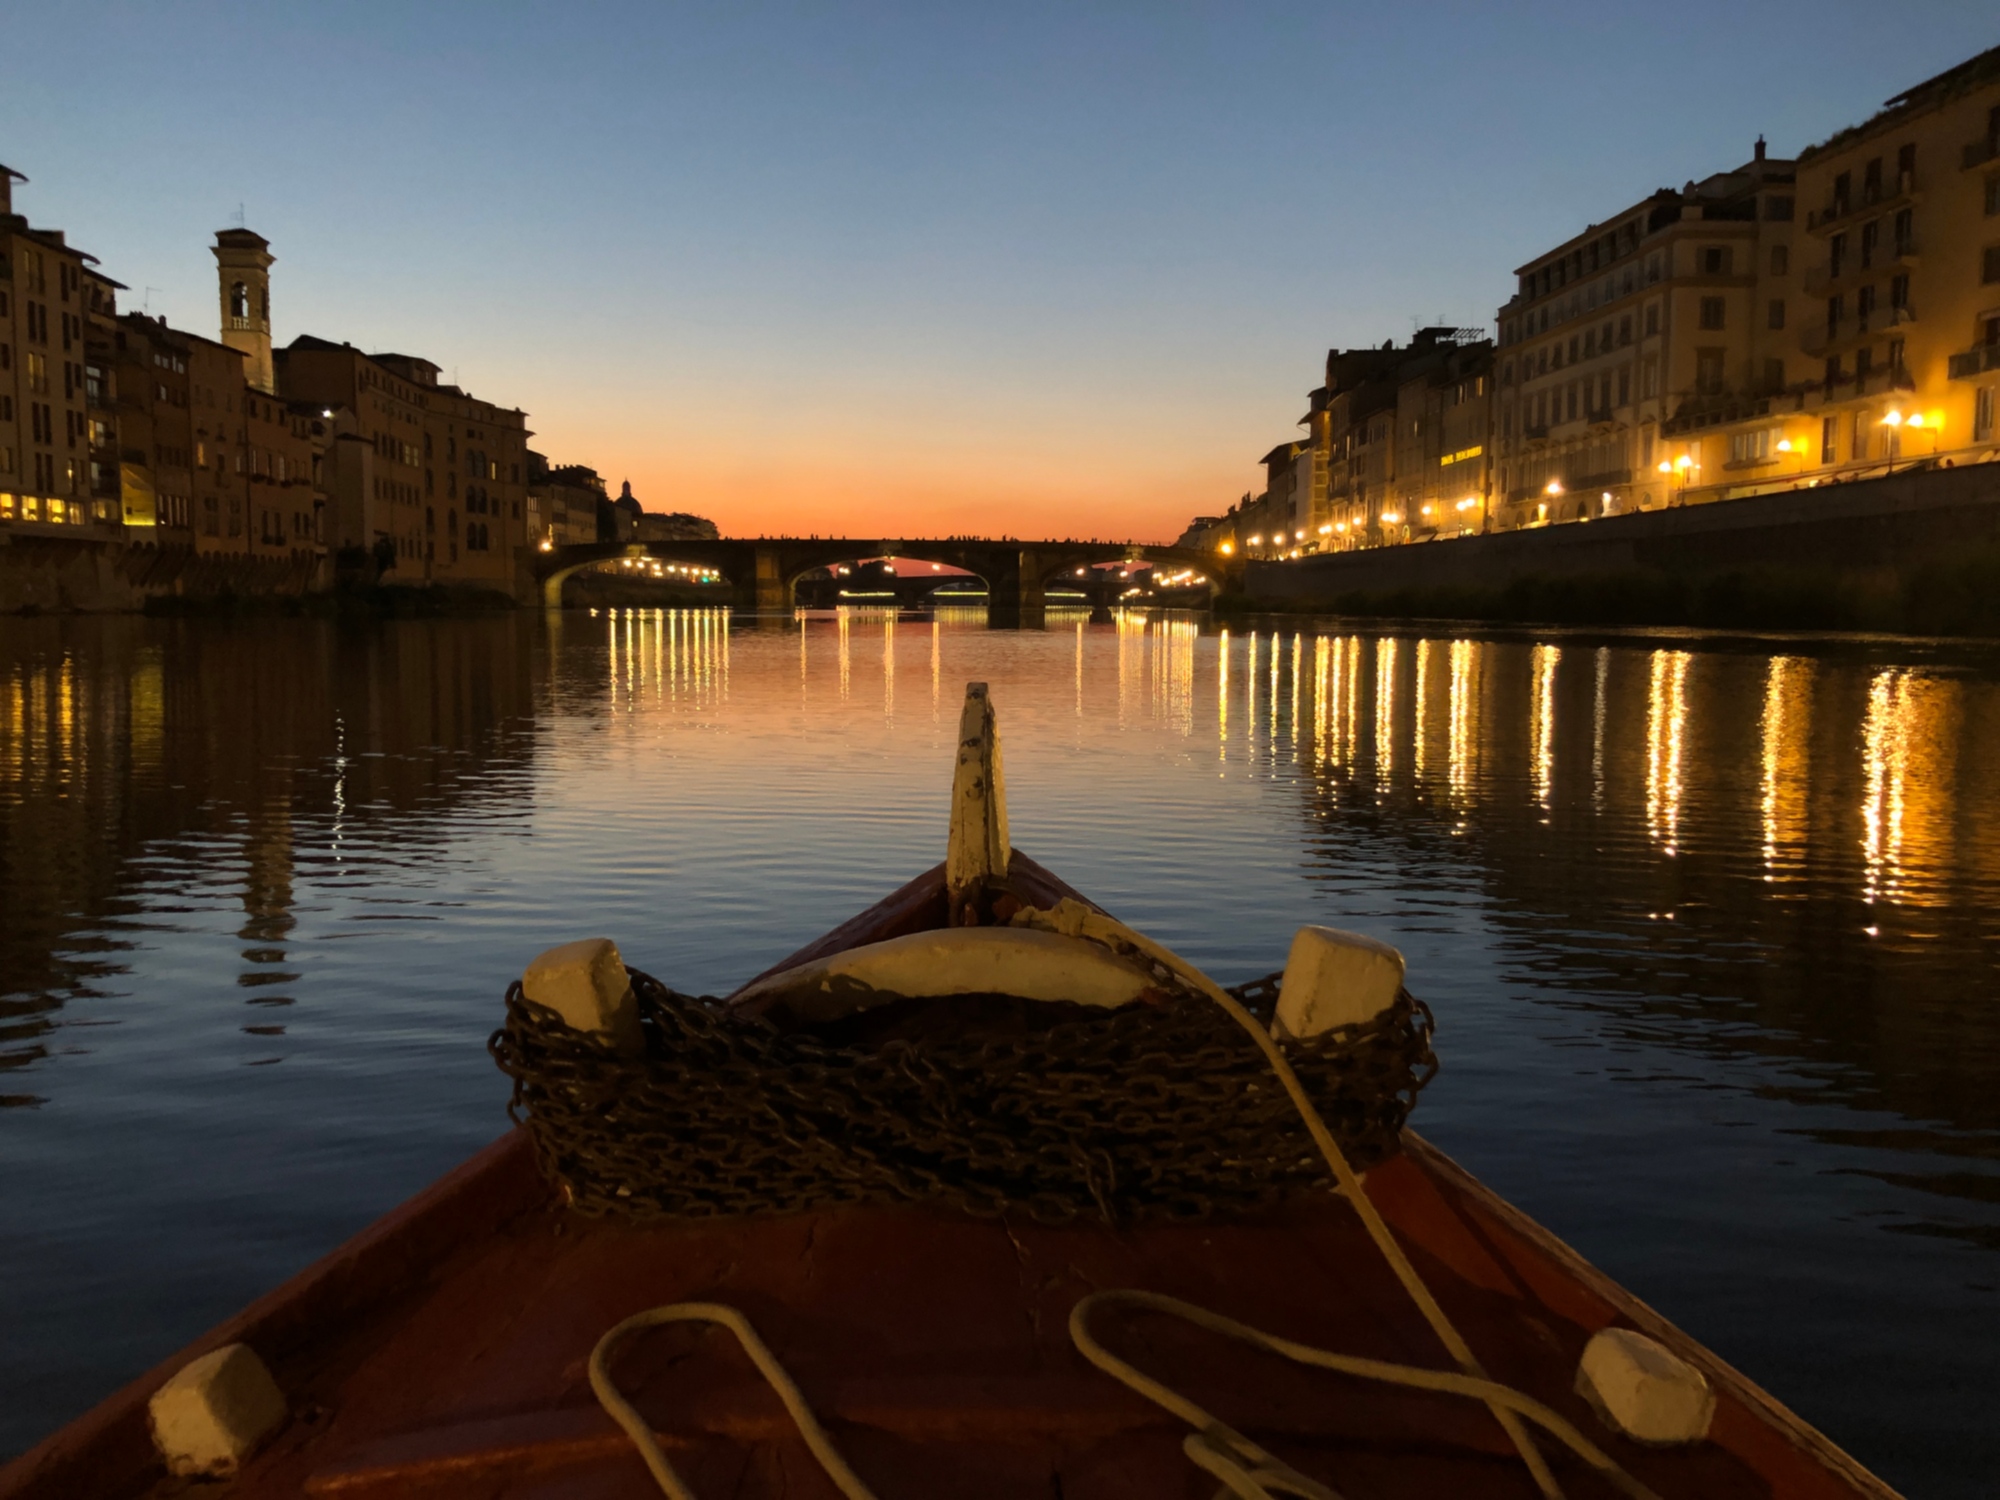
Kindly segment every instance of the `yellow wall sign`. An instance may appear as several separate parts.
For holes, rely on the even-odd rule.
[[[1476,445],[1442,457],[1439,461],[1441,467],[1483,456],[1483,445]]]

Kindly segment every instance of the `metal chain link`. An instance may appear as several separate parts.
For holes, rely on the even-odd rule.
[[[845,1045],[726,1014],[715,998],[684,996],[631,969],[646,1047],[642,1057],[625,1057],[509,987],[506,1023],[488,1042],[497,1064],[514,1080],[509,1115],[529,1128],[543,1172],[582,1213],[681,1218],[794,1211],[841,1203],[921,1200],[985,1217],[1018,1211],[1042,1223],[1186,1221],[1253,1210],[1324,1178],[1324,1166],[1297,1114],[1254,1044],[1222,1010],[1155,965],[1162,1003],[1111,1009],[1005,1001],[998,1020],[967,997],[932,1002],[976,1017],[964,1030]],[[1294,1068],[1347,1155],[1362,1170],[1396,1152],[1407,1113],[1436,1071],[1431,1011],[1405,992],[1375,1020],[1285,1045]],[[1273,974],[1230,991],[1268,1023],[1281,976]]]

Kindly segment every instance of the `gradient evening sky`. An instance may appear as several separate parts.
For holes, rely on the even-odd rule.
[[[1328,347],[1406,339],[1417,320],[1489,325],[1517,264],[1655,189],[1742,163],[1759,131],[1783,155],[1866,116],[1888,96],[2000,40],[2000,14],[1965,0],[1727,4],[906,5],[17,4],[0,47],[0,160],[30,176],[15,207],[91,252],[153,312],[212,336],[217,312],[209,238],[238,215],[273,242],[276,337],[305,333],[428,357],[478,396],[527,409],[540,451],[630,481],[648,508],[698,510],[733,532],[1171,536],[1195,513],[1221,510],[1254,483],[1256,457],[1293,434]]]

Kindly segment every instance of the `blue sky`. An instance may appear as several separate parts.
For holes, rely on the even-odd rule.
[[[842,530],[858,536],[971,530],[1165,536],[1245,490],[1257,455],[1291,434],[1329,346],[1405,338],[1417,321],[1489,323],[1516,264],[1650,191],[1741,163],[1760,131],[1782,155],[1867,115],[1888,96],[2000,40],[2000,14],[1965,3],[1629,6],[730,5],[43,5],[11,14],[0,59],[0,160],[30,175],[16,208],[88,249],[152,311],[206,333],[216,317],[209,238],[238,215],[272,240],[278,338],[303,331],[428,356],[481,396],[525,407],[545,452],[627,478],[650,507],[701,509],[737,531]]]

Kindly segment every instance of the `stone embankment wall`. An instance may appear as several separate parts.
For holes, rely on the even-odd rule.
[[[1907,597],[1922,578],[2000,559],[2000,463],[1894,475],[1868,481],[1525,530],[1337,554],[1282,563],[1250,562],[1245,573],[1250,607],[1313,608],[1396,615],[1465,613],[1484,617],[1533,618],[1537,601],[1556,616],[1641,622],[1948,628],[1896,616],[1923,602]],[[1727,592],[1742,618],[1704,619],[1700,601]],[[1754,594],[1785,595],[1812,618],[1785,619],[1783,602],[1759,615]],[[1576,604],[1565,616],[1559,601]]]
[[[229,557],[126,547],[117,542],[15,534],[0,539],[0,613],[132,611],[142,609],[150,599],[297,596],[326,586],[324,562]]]

